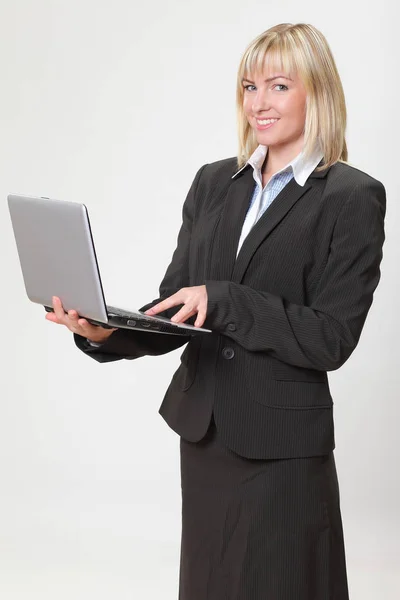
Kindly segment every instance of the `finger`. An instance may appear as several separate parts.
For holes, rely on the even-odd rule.
[[[89,338],[95,341],[99,337],[99,333],[100,327],[94,326],[87,321],[86,319],[82,318],[78,318],[78,319],[71,321],[67,326],[70,331],[83,337]]]
[[[95,335],[99,335],[99,332],[109,331],[109,329],[107,328],[103,328],[102,326],[98,325],[94,325],[90,323],[87,319],[80,317],[77,321],[77,328],[82,329],[86,332],[85,333],[89,332]],[[114,331],[118,328],[113,328]]]
[[[64,325],[71,331],[75,333],[78,327],[78,320],[79,316],[76,310],[71,310],[67,311],[64,311],[63,322]]]
[[[57,324],[62,324],[58,321],[57,317],[54,312],[47,312],[45,316],[46,320],[50,321]]]
[[[69,310],[65,315],[65,323],[69,330],[74,333],[78,333],[80,328],[80,327],[78,323],[80,317],[79,316],[78,312],[74,310]]]
[[[204,310],[200,310],[202,311],[199,311],[197,318],[195,321],[194,325],[197,327],[202,327],[205,321],[206,317],[206,311]]]
[[[55,312],[50,312],[45,315],[46,320],[50,321],[54,323],[62,325],[66,327],[71,331],[74,332],[78,329],[77,320],[70,318],[69,314],[64,313],[64,317],[60,320],[56,314]]]
[[[69,320],[71,324],[76,325],[74,326],[78,325],[79,316],[77,311],[75,310],[69,310],[67,314]]]
[[[103,336],[105,331],[106,333],[117,331],[117,328],[106,329],[100,326],[96,326],[91,324],[84,318],[80,318],[78,321],[78,329],[77,333],[93,341],[102,341]]]
[[[147,315],[152,315],[157,314],[163,311],[183,303],[181,296],[177,293],[162,301],[143,313]]]
[[[99,328],[94,326],[87,321],[87,320],[83,318],[79,318],[76,323],[78,333],[87,337],[90,337],[90,333],[92,336],[98,334],[98,330]]]
[[[62,305],[60,298],[54,296],[52,300],[53,302],[53,309],[57,317],[59,323],[64,323],[65,325],[65,312]]]
[[[189,318],[197,313],[197,310],[194,309],[185,305],[171,318],[171,321],[175,323],[180,323],[185,321]]]

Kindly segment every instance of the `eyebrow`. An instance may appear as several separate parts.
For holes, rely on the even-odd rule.
[[[269,82],[280,78],[289,79],[287,80],[293,81],[292,79],[283,75],[276,75],[278,76],[271,77],[266,79],[265,82]],[[246,81],[253,84],[255,83],[249,79],[245,78],[242,78],[242,82]]]

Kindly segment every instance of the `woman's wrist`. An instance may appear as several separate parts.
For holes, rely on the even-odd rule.
[[[116,329],[110,329],[112,330],[108,330],[104,333],[103,333],[99,339],[92,339],[86,338],[90,346],[95,347],[99,347],[103,345],[109,338]]]

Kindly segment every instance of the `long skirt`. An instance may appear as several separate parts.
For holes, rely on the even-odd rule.
[[[322,456],[286,459],[246,459],[223,446],[213,420],[206,436],[198,443],[189,442],[181,438],[182,530],[179,590],[179,600],[348,600],[345,552],[339,498],[339,489],[333,452]]]

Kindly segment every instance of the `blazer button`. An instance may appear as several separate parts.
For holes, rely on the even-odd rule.
[[[228,331],[232,331],[230,332],[236,331],[236,325],[233,323],[229,323],[227,327]]]
[[[228,360],[232,359],[234,357],[235,353],[232,347],[225,347],[224,349],[223,347],[222,353],[223,357]]]

